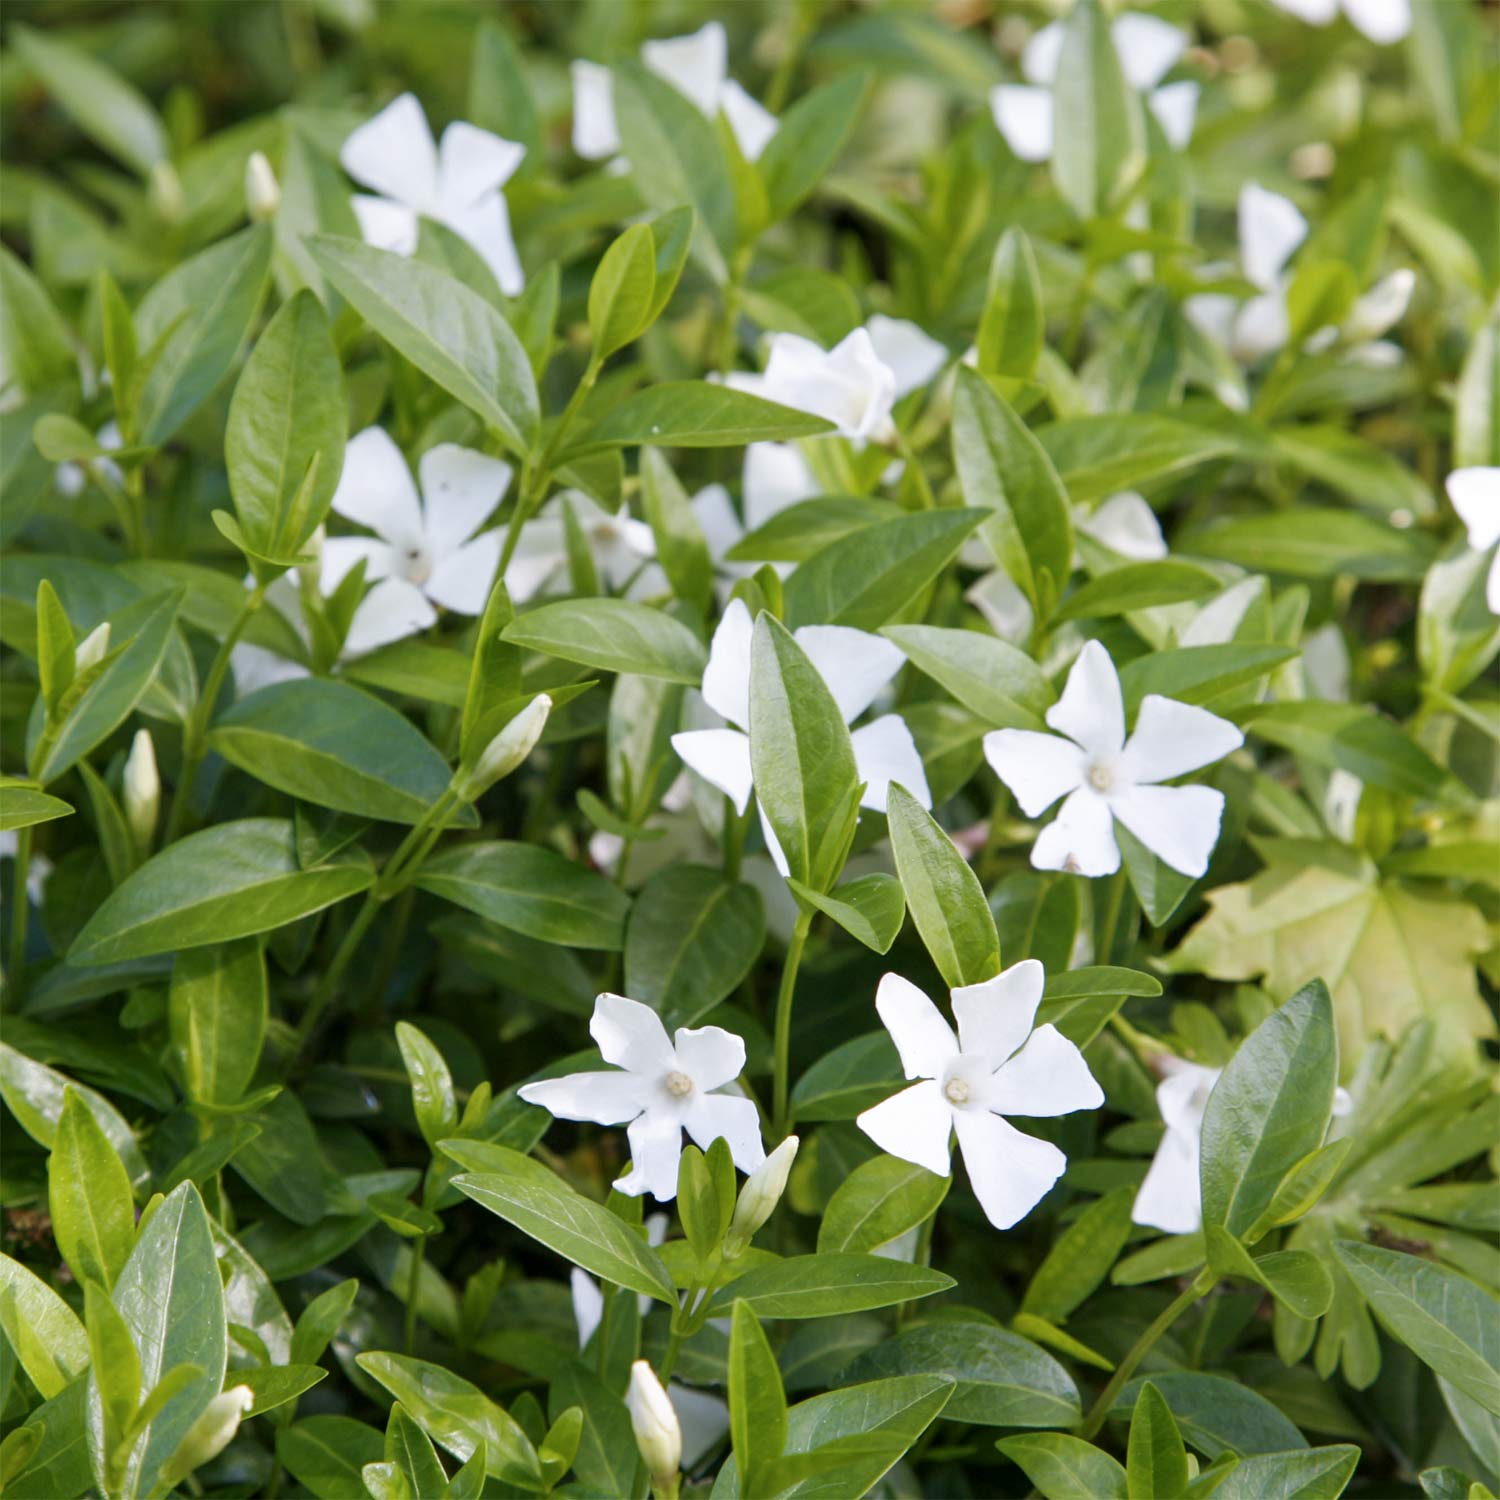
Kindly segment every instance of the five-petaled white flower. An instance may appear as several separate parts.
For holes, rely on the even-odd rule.
[[[649,70],[673,86],[711,120],[722,110],[746,159],[756,161],[778,127],[777,119],[727,74],[727,40],[723,25],[713,20],[691,35],[645,42],[641,49],[642,61]],[[621,147],[614,108],[612,79],[608,67],[578,59],[570,65],[574,92],[573,143],[576,153],[589,161],[613,157]]]
[[[1341,7],[1352,24],[1370,40],[1379,44],[1391,44],[1404,38],[1410,30],[1412,19],[1410,0],[1271,0],[1278,8],[1314,25],[1322,26],[1331,24]]]
[[[753,621],[744,600],[732,599],[715,632],[702,684],[702,697],[732,727],[682,731],[672,736],[673,749],[688,766],[732,800],[738,813],[744,813],[754,788],[748,727]],[[850,627],[817,625],[797,628],[794,638],[828,686],[847,724],[862,714],[906,661],[899,649],[883,638]],[[861,806],[884,812],[891,782],[899,782],[926,807],[931,805],[922,761],[905,720],[891,712],[851,733],[857,776],[866,785]],[[768,850],[783,877],[789,872],[785,856],[762,810],[761,823]]]
[[[615,1065],[615,1071],[593,1071],[529,1083],[518,1090],[522,1099],[545,1108],[557,1118],[627,1126],[633,1169],[613,1185],[630,1196],[648,1192],[662,1202],[675,1198],[683,1129],[705,1150],[719,1137],[726,1139],[736,1166],[748,1174],[765,1159],[755,1104],[744,1096],[715,1092],[735,1079],[745,1066],[744,1040],[718,1027],[679,1028],[670,1040],[658,1015],[649,1006],[614,993],[599,994],[589,1028],[605,1061]]]
[[[1044,716],[1060,736],[1015,729],[992,730],[983,740],[986,758],[1027,815],[1034,818],[1065,796],[1059,815],[1037,838],[1030,861],[1035,868],[1064,870],[1088,876],[1112,875],[1121,865],[1113,824],[1116,819],[1170,867],[1192,877],[1202,876],[1217,840],[1224,803],[1223,793],[1205,786],[1166,787],[1159,783],[1214,763],[1240,746],[1244,738],[1234,725],[1203,709],[1149,693],[1143,698],[1134,731],[1127,741],[1120,681],[1108,652],[1096,641],[1089,641],[1073,665],[1063,694]]]
[[[859,443],[891,441],[895,433],[890,414],[898,395],[895,372],[879,358],[868,330],[858,327],[829,351],[803,336],[781,332],[772,336],[767,364],[760,374],[733,370],[724,377],[727,385],[832,421],[841,436]]]
[[[950,1130],[955,1130],[973,1190],[991,1224],[1003,1230],[1022,1220],[1049,1190],[1067,1165],[1060,1148],[1016,1129],[1003,1116],[1052,1117],[1101,1106],[1105,1097],[1078,1048],[1049,1023],[1033,1028],[1044,985],[1043,966],[1027,959],[990,980],[950,991],[958,1037],[926,994],[901,977],[889,972],[880,982],[875,1005],[898,1051],[906,1078],[922,1080],[859,1115],[856,1123],[884,1151],[944,1176],[950,1171]]]
[[[498,530],[475,534],[502,499],[514,471],[506,462],[453,444],[440,444],[426,451],[418,462],[421,498],[405,459],[385,430],[371,426],[350,440],[332,507],[339,515],[368,527],[377,536],[329,538],[323,546],[321,589],[329,594],[360,559],[366,563],[366,579],[375,583],[356,609],[344,647],[346,655],[358,655],[432,625],[437,618],[434,604],[469,616],[483,612],[499,561],[502,539]]]
[[[1466,527],[1469,547],[1485,552],[1500,543],[1500,466],[1471,466],[1453,471],[1447,478],[1446,491],[1455,511]],[[1496,551],[1487,576],[1486,601],[1492,613],[1500,614],[1500,551]]]
[[[1156,87],[1187,47],[1189,35],[1157,17],[1141,13],[1125,13],[1113,22],[1111,33],[1126,82],[1147,97],[1147,103],[1170,143],[1181,151],[1191,139],[1199,90],[1197,83],[1182,81]],[[1064,22],[1054,22],[1035,33],[1022,56],[1022,70],[1028,85],[998,85],[991,90],[990,103],[995,123],[1014,154],[1023,161],[1038,163],[1049,161],[1053,153],[1055,128],[1052,90],[1058,71],[1065,34]]]
[[[525,147],[461,120],[446,126],[440,144],[435,143],[422,106],[412,93],[403,94],[348,136],[340,151],[340,161],[348,174],[380,196],[354,195],[353,205],[365,242],[407,257],[416,250],[420,216],[439,222],[470,244],[490,267],[502,292],[513,297],[524,288],[524,276],[512,236],[503,187],[525,156]]]

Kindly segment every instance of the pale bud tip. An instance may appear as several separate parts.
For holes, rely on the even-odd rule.
[[[281,191],[275,174],[266,156],[261,151],[254,151],[246,161],[244,188],[248,215],[252,222],[263,222],[276,216],[281,200]]]
[[[637,1359],[632,1365],[629,1383],[625,1399],[637,1445],[655,1487],[668,1487],[675,1482],[681,1466],[682,1438],[678,1417],[669,1396],[647,1361]]]
[[[99,625],[77,645],[75,652],[75,672],[82,672],[102,661],[108,654],[110,648],[111,628],[107,621]]]

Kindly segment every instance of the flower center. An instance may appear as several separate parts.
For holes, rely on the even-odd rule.
[[[966,1105],[970,1099],[970,1086],[964,1079],[956,1077],[951,1079],[945,1084],[944,1092],[949,1102],[955,1105]]]
[[[685,1098],[693,1092],[694,1088],[693,1080],[686,1074],[678,1070],[672,1070],[667,1073],[663,1081],[663,1085],[667,1093],[671,1096],[678,1099]]]
[[[398,554],[398,566],[401,576],[414,585],[420,586],[428,580],[433,570],[433,561],[425,545],[418,543],[410,543],[400,548]]]
[[[1107,794],[1115,788],[1117,779],[1115,767],[1112,762],[1102,759],[1091,762],[1087,769],[1086,778],[1089,785],[1096,791],[1102,794]]]

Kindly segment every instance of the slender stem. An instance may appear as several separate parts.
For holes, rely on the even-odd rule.
[[[907,435],[897,428],[895,439],[895,447],[904,460],[908,472],[912,474],[916,481],[923,509],[936,509],[936,499],[925,472]]]
[[[669,1341],[657,1373],[664,1387],[669,1380],[675,1368],[682,1344],[690,1329],[694,1305],[702,1289],[702,1282],[696,1276],[684,1293],[671,1319]]]
[[[1442,689],[1433,687],[1428,689],[1428,696],[1432,703],[1484,733],[1488,738],[1500,740],[1494,724],[1464,701]]]
[[[418,1301],[421,1273],[425,1259],[427,1240],[425,1235],[418,1239],[412,1250],[403,1327],[403,1347],[408,1359],[412,1356],[415,1345]]]
[[[774,1134],[777,1139],[784,1139],[790,1127],[788,1086],[791,1018],[796,978],[811,923],[811,911],[801,910],[798,915],[783,966],[774,1023],[774,1085],[773,1100]]]
[[[29,918],[29,895],[27,887],[33,843],[33,828],[28,826],[18,830],[13,865],[11,930],[10,935],[10,959],[7,977],[8,1002],[12,1008],[19,1002],[22,993]]]
[[[109,501],[123,533],[127,547],[134,556],[143,557],[147,552],[144,524],[140,508],[135,499],[133,490],[122,489],[106,476],[97,462],[90,462],[87,466],[90,476]]]
[[[265,585],[258,585],[246,597],[239,613],[220,645],[195,705],[184,727],[181,765],[163,843],[168,844],[180,836],[190,815],[192,788],[205,753],[204,742],[229,665],[233,649],[264,599]]]
[[[726,373],[733,367],[736,347],[736,325],[740,310],[744,279],[749,265],[753,247],[747,246],[735,255],[729,269],[729,277],[724,289],[722,322],[720,326],[715,364],[716,369]]]
[[[298,1027],[291,1062],[295,1063],[306,1046],[339,986],[346,970],[382,903],[375,887],[367,893],[363,903],[346,933],[305,1010]]]
[[[1113,951],[1125,887],[1126,873],[1123,867],[1109,879],[1108,896],[1096,949],[1096,962],[1107,966],[1113,962]]]
[[[459,798],[451,785],[430,807],[408,833],[384,867],[376,887],[380,900],[388,899],[401,891],[407,882],[401,878],[408,871],[418,868],[424,853],[423,845],[429,847],[435,836],[442,832],[447,816]]]
[[[1085,1440],[1092,1439],[1102,1426],[1117,1397],[1145,1356],[1159,1339],[1183,1313],[1211,1289],[1218,1277],[1206,1265],[1190,1285],[1150,1324],[1117,1367],[1078,1431],[1078,1436]]]
[[[748,825],[747,819],[737,814],[732,801],[727,796],[724,800],[724,810],[721,843],[722,847],[724,876],[729,883],[737,883],[740,878],[744,843]]]

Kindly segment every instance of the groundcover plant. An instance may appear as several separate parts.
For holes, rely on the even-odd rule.
[[[423,0],[11,0],[0,19],[0,642],[4,948],[0,1488],[18,1500],[937,1497],[1475,1500],[1500,1487],[1500,1127],[1494,1067],[1500,812],[1500,65],[1495,8],[1462,0],[934,0],[608,0],[502,5]]]

